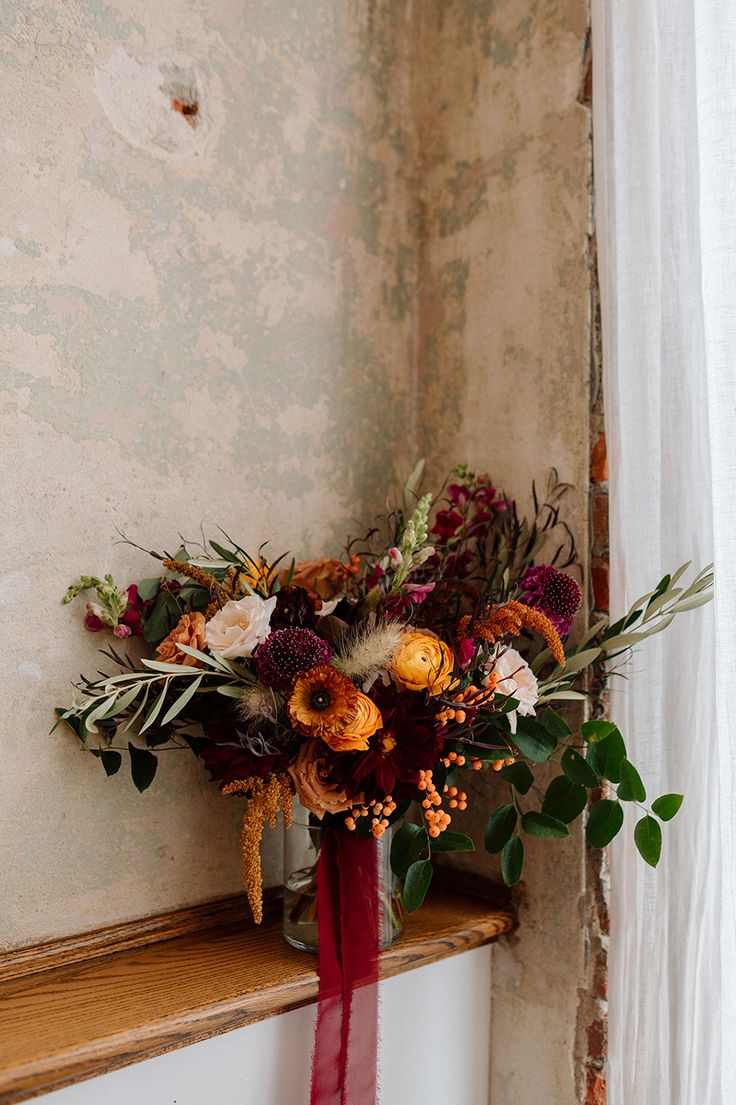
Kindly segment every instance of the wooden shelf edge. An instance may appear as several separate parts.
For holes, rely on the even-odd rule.
[[[16,980],[0,985],[0,1009],[5,1006],[5,1025],[0,1015],[0,1083],[0,1105],[11,1105],[314,1002],[318,994],[315,957],[293,951],[282,942],[279,922],[274,920],[260,930],[244,930],[242,924],[170,938],[161,948],[150,945],[39,973],[27,980]],[[405,936],[381,956],[381,975],[385,979],[492,942],[515,928],[515,917],[511,911],[492,909],[476,900],[453,898],[444,894],[430,901],[410,922]],[[102,1025],[97,1038],[77,1039],[62,1035],[46,1054],[34,1045],[34,1038],[47,1039],[42,1022],[73,1013],[83,1002],[87,1021]],[[137,1005],[129,999],[128,1018],[105,1032],[105,1012],[110,1003],[111,981],[128,995],[127,981],[142,994]],[[158,994],[168,979],[172,980],[171,1007],[148,1016],[143,985],[147,982]],[[265,982],[249,979],[248,958],[258,957]],[[190,963],[198,956],[191,979],[181,983],[177,964]],[[208,971],[209,991],[197,994],[196,971]],[[243,974],[242,991],[218,994],[218,986],[233,989],[237,969]],[[100,1005],[90,1021],[90,1006]]]
[[[74,934],[54,940],[0,951],[0,983],[6,981],[124,951],[233,923],[238,923],[251,916],[246,894],[240,893],[169,911]],[[281,894],[280,890],[268,888],[264,892],[264,910],[273,909]]]

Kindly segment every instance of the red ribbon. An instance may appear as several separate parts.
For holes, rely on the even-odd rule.
[[[324,828],[318,865],[317,903],[319,999],[314,1048],[310,1105],[377,1105],[379,916],[377,855],[374,838],[359,838],[343,829]]]

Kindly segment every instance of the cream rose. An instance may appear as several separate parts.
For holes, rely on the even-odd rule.
[[[537,679],[528,664],[516,650],[508,648],[499,651],[491,663],[489,670],[497,676],[496,692],[519,701],[518,709],[507,715],[512,733],[516,733],[517,723],[517,715],[524,716],[535,715],[535,705],[539,696]]]
[[[296,760],[288,768],[297,796],[303,807],[321,819],[327,811],[334,814],[348,810],[357,802],[362,803],[362,795],[354,799],[350,797],[342,786],[331,781],[325,759],[329,753],[325,743],[318,739],[309,739],[300,747]]]
[[[265,600],[256,595],[248,595],[241,599],[228,601],[207,623],[205,632],[207,645],[211,651],[229,659],[250,657],[258,645],[264,641],[270,630],[270,619],[277,601],[275,596]]]

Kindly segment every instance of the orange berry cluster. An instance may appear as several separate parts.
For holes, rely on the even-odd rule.
[[[492,762],[492,769],[497,772],[501,770],[504,766],[508,766],[512,765],[516,760],[512,757],[504,759],[499,759]]]
[[[449,799],[448,804],[451,809],[456,808],[461,811],[467,809],[467,795],[465,791],[460,790],[455,786],[449,786],[445,785],[444,790]]]
[[[466,758],[463,754],[459,754],[455,751],[451,751],[442,760],[442,762],[447,769],[452,766],[461,767],[465,766],[466,762]],[[475,757],[471,757],[471,761],[475,760]]]
[[[467,709],[474,710],[490,702],[494,696],[497,680],[494,675],[487,675],[482,682],[480,687],[473,684],[454,695],[452,701],[458,706],[449,706],[442,710],[438,716],[438,720],[443,724],[450,720],[463,725],[467,718]]]
[[[352,808],[350,815],[345,818],[345,826],[350,831],[355,831],[358,818],[371,816],[371,830],[373,837],[379,840],[389,826],[389,818],[396,809],[396,804],[391,795],[387,795],[383,800],[375,799],[366,805]]]
[[[423,769],[420,773],[420,779],[417,785],[420,791],[426,792],[426,796],[421,802],[424,812],[424,817],[428,825],[428,833],[431,838],[436,838],[447,829],[451,821],[451,816],[445,811],[441,809],[442,798],[433,781],[433,771]]]

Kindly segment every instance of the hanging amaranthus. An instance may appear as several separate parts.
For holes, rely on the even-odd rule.
[[[248,800],[243,819],[241,834],[241,843],[244,885],[255,923],[260,924],[263,918],[263,887],[260,848],[265,823],[272,828],[276,827],[279,808],[283,811],[286,828],[291,827],[293,789],[289,776],[284,773],[275,773],[265,779],[254,777],[229,783],[222,788],[222,794],[243,794]]]

